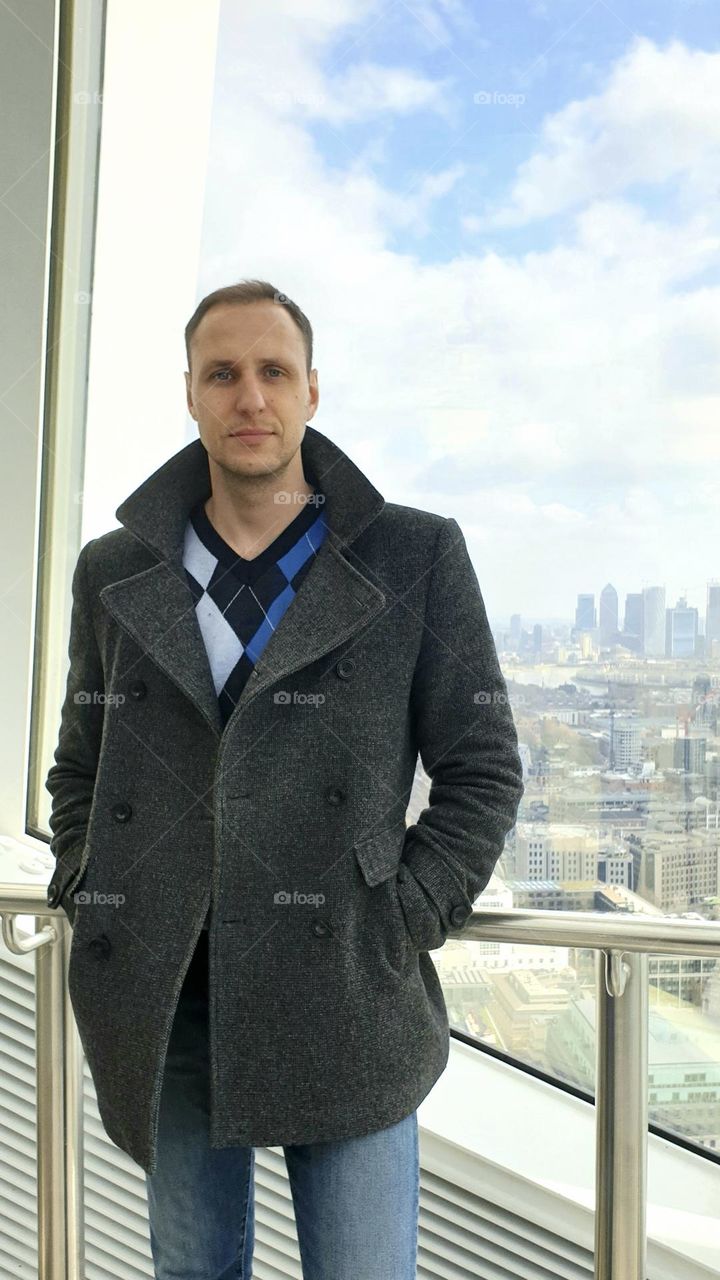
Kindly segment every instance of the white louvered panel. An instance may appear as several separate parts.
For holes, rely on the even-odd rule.
[[[36,1198],[36,1179],[35,1170],[30,1161],[23,1157],[18,1159],[13,1166],[11,1152],[0,1144],[0,1150],[3,1150],[3,1156],[0,1160],[0,1194],[5,1195],[4,1187],[10,1184],[13,1188],[13,1203],[20,1201],[23,1205],[27,1203],[35,1212]]]
[[[9,1277],[19,1277],[36,1279],[38,1273],[36,1235],[34,1227],[32,1235],[26,1236],[18,1226],[13,1230],[9,1229],[10,1220],[3,1212],[2,1227],[0,1234],[0,1274],[4,1280]]]
[[[38,1272],[37,1250],[34,1244],[35,1239],[34,1235],[23,1240],[18,1244],[17,1240],[7,1235],[4,1230],[5,1222],[3,1222],[3,1228],[0,1232],[0,1275],[3,1280],[16,1280],[20,1278],[24,1280],[36,1280]]]
[[[255,1148],[255,1244],[253,1268],[253,1277],[259,1280],[303,1280],[292,1199],[284,1155],[282,1148]]]
[[[91,1196],[86,1203],[85,1256],[86,1260],[86,1277],[97,1276],[129,1277],[152,1276],[149,1246],[136,1224],[124,1222],[119,1218],[113,1222],[107,1216],[107,1204],[104,1211],[96,1212]]]
[[[436,1175],[421,1171],[420,1217],[418,1257],[418,1280],[593,1280],[593,1258],[590,1252]]]
[[[3,1052],[27,1062],[34,1059],[35,1044],[34,1021],[34,980],[28,992],[26,983],[19,980],[21,973],[26,980],[29,976],[21,968],[14,973],[12,964],[8,961],[0,995],[0,1018],[4,1024]],[[24,1002],[29,998],[33,1002],[29,1009]]]
[[[32,1194],[36,1195],[36,1163],[35,1159],[36,1129],[34,1117],[29,1124],[27,1117],[18,1110],[12,1096],[5,1093],[0,1103],[0,1147],[5,1152],[4,1175],[8,1180],[7,1186],[15,1187],[15,1170],[19,1169],[32,1180]]]
[[[154,1273],[150,1248],[145,1177],[143,1170],[108,1139],[99,1115],[94,1086],[87,1062],[83,1055],[83,1122],[84,1168],[83,1189],[85,1225],[84,1241],[85,1263],[85,1280],[152,1280]]]
[[[14,1280],[17,1276],[33,1280],[37,1275],[37,1185],[36,1162],[35,1014],[34,958],[16,957],[3,945],[0,951],[0,1153],[0,1275],[3,1280]]]

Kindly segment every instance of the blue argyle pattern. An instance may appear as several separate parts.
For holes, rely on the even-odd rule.
[[[223,723],[226,724],[252,670],[309,570],[327,533],[324,511],[317,501],[309,501],[270,545],[256,557],[246,560],[227,544],[211,523],[205,511],[204,500],[190,512],[184,537],[183,564],[195,604],[196,614],[207,652]]]

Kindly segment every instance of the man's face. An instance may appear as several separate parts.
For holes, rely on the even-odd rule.
[[[249,304],[223,304],[212,307],[202,319],[191,342],[192,373],[185,372],[188,410],[199,425],[199,434],[209,456],[218,467],[239,476],[261,475],[282,470],[297,452],[304,435],[305,424],[315,415],[319,397],[316,369],[307,378],[305,350],[302,335],[284,306],[268,300]],[[252,430],[268,434],[244,437],[231,434]]]

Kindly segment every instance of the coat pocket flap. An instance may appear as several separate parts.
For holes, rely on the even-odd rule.
[[[354,849],[357,861],[366,883],[370,886],[375,886],[398,872],[407,827],[404,820],[391,827],[355,842]]]

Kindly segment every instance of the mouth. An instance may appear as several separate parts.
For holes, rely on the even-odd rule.
[[[230,433],[230,438],[237,438],[246,440],[265,438],[273,433],[266,431],[239,431],[237,432]]]

